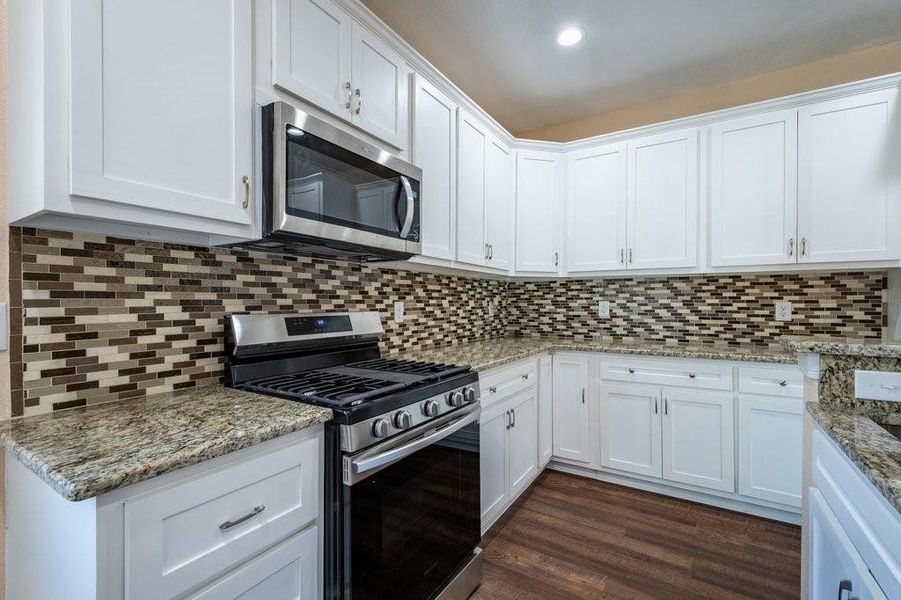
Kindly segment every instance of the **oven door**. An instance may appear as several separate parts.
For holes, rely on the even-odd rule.
[[[425,599],[433,597],[470,557],[480,541],[479,436],[479,406],[471,405],[427,425],[423,431],[415,430],[353,456],[344,458],[345,499],[348,503],[349,545],[344,557],[350,559],[348,585],[353,599]]]
[[[397,253],[417,254],[421,252],[420,225],[420,169],[372,145],[285,103],[277,102],[264,108],[264,127],[272,127],[271,152],[264,154],[264,169],[272,174],[271,229],[270,234],[306,238],[328,243],[351,245]]]

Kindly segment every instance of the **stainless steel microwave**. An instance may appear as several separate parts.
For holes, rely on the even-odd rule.
[[[421,169],[387,152],[284,102],[275,102],[262,108],[263,239],[245,246],[268,250],[278,250],[289,253],[355,257],[364,260],[404,260],[421,252],[421,199],[420,195]]]

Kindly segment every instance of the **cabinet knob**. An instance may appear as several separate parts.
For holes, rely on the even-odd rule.
[[[691,372],[689,373],[688,374],[689,378],[693,379],[696,378],[696,374],[692,372]]]
[[[782,387],[786,387],[787,385],[787,381],[785,380],[781,380],[779,383],[780,386]]]
[[[489,392],[493,394],[497,392],[497,388],[493,386],[492,386],[490,387],[489,388]]]
[[[633,368],[629,368],[628,371],[630,374],[634,374],[635,373],[635,369]]]
[[[522,377],[523,379],[527,379],[529,378],[529,374],[527,373],[523,374],[522,373]]]

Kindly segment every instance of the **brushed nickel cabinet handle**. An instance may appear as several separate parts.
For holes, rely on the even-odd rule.
[[[621,264],[625,265],[625,252],[624,248],[621,248],[620,251],[620,260]]]
[[[346,109],[350,110],[352,106],[352,101],[353,97],[352,86],[351,82],[346,82],[344,87],[347,91],[348,95],[347,100],[345,104]]]
[[[560,253],[556,252],[554,254],[554,266],[558,266],[559,264],[559,254]]]
[[[354,91],[354,95],[355,95],[357,99],[357,103],[355,111],[354,111],[357,116],[361,113],[362,103],[362,97],[360,88],[356,88]]]
[[[659,410],[658,405],[658,400],[656,397],[654,400],[654,413],[657,414],[658,414]]]
[[[220,530],[225,531],[250,519],[262,513],[265,509],[265,505],[257,505],[252,510],[252,511],[241,517],[240,517],[233,521],[229,520],[224,522],[219,525]]]
[[[484,256],[486,260],[489,259],[489,246],[486,242],[485,247],[485,251]]]
[[[515,407],[514,409],[511,409],[512,417],[512,423],[511,427],[514,428],[515,428],[516,422]]]
[[[585,404],[586,398],[586,392],[585,388],[582,388],[581,395],[581,403],[584,404]]]
[[[632,264],[633,262],[633,253],[632,248],[629,248],[628,253],[628,260],[629,264]]]
[[[802,237],[801,242],[801,256],[805,256],[806,255],[807,247],[807,242],[806,237]]]
[[[791,256],[790,257],[794,255],[794,238],[790,238],[788,246],[788,256]]]
[[[851,581],[847,579],[842,579],[839,583],[838,590],[838,594],[837,599],[842,600],[842,597],[845,591],[849,592],[849,600],[853,600],[850,596],[850,594],[853,590],[853,586]]]
[[[667,415],[668,415],[668,399],[665,395],[664,397],[664,414]]]
[[[511,424],[511,419],[510,415],[512,411],[508,409],[505,413],[506,421],[506,429],[510,430]]]
[[[250,191],[250,178],[247,174],[242,177],[242,181],[244,185],[245,191],[245,195],[244,200],[241,206],[246,209],[249,205],[251,189]]]

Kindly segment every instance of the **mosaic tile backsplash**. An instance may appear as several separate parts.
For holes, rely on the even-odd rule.
[[[886,272],[857,272],[859,273],[721,275],[602,279],[575,279],[518,283],[511,286],[507,299],[507,320],[511,334],[528,336],[552,335],[579,340],[595,337],[608,337],[616,340],[669,343],[680,342],[726,345],[748,344],[762,346],[779,347],[779,337],[786,335],[830,335],[861,338],[882,339]],[[774,320],[774,302],[787,299],[793,306],[793,321],[779,322]],[[611,315],[608,320],[597,317],[599,300],[609,300]]]
[[[817,274],[626,278],[622,279],[510,282],[375,268],[351,262],[271,255],[240,250],[204,248],[12,227],[10,256],[12,415],[30,414],[119,398],[135,397],[212,382],[222,376],[224,361],[223,317],[230,312],[372,310],[380,312],[386,332],[383,351],[401,351],[506,335],[551,335],[575,339],[598,337],[628,340],[777,346],[783,334],[821,334],[879,339],[882,335],[886,273]],[[792,300],[796,317],[789,323],[775,323],[771,317],[775,299]],[[393,323],[393,301],[405,301],[405,323]],[[611,319],[596,317],[598,299],[611,301]],[[485,305],[489,299],[500,299],[500,309],[490,318]]]

